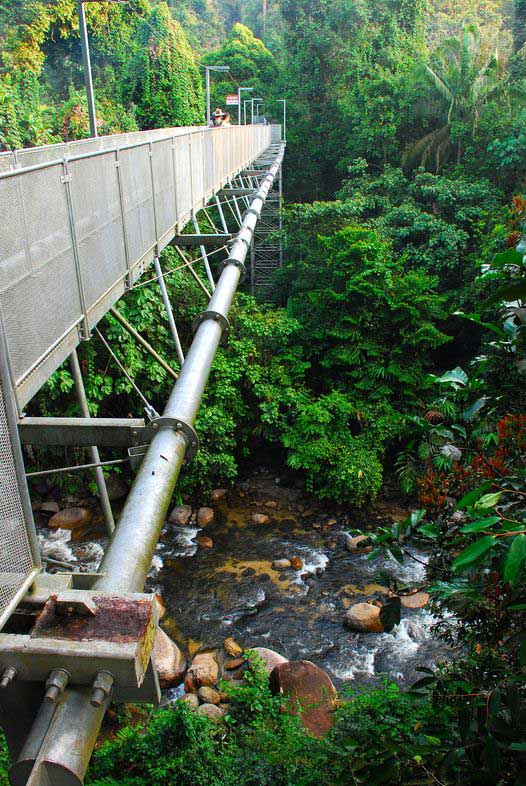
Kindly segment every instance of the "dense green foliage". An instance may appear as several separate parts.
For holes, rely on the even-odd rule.
[[[219,726],[179,704],[175,708],[153,712],[145,728],[125,728],[118,732],[117,741],[104,743],[95,755],[88,786],[149,786],[153,783],[164,786],[177,782],[181,786],[272,786],[343,786],[349,782],[378,784],[407,782],[422,783],[428,767],[439,769],[439,763],[452,740],[448,730],[449,708],[438,710],[426,696],[416,701],[403,694],[397,686],[387,683],[380,689],[364,693],[356,691],[345,697],[337,713],[334,727],[327,737],[319,741],[307,734],[292,714],[282,711],[283,699],[270,694],[265,670],[254,659],[246,687],[224,686],[231,701],[224,725]]]

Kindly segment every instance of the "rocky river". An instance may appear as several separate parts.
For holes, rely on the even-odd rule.
[[[271,471],[263,469],[237,484],[233,491],[216,490],[204,511],[190,505],[174,511],[164,527],[150,573],[148,587],[160,595],[166,608],[162,626],[190,659],[199,651],[218,648],[226,637],[232,637],[245,648],[258,646],[273,649],[290,659],[310,660],[322,667],[339,687],[348,682],[373,682],[385,675],[406,686],[418,677],[417,666],[430,666],[451,656],[448,646],[433,629],[437,621],[426,604],[421,608],[406,608],[403,600],[400,623],[388,632],[356,632],[343,623],[348,609],[359,601],[379,602],[390,592],[404,594],[423,587],[427,555],[409,544],[411,555],[402,566],[387,557],[370,559],[368,554],[348,550],[348,534],[351,529],[372,530],[379,522],[408,515],[398,504],[384,501],[354,514],[343,508],[331,508],[309,498],[301,488],[289,488]],[[63,529],[50,530],[39,516],[41,549],[45,556],[74,564],[77,569],[95,571],[106,543],[96,514],[92,525],[78,537]]]

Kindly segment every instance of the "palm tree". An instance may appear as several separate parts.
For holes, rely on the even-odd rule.
[[[426,166],[432,163],[437,172],[456,152],[456,162],[460,162],[463,152],[461,139],[454,144],[450,136],[454,122],[465,124],[474,135],[482,107],[488,100],[503,89],[505,82],[500,77],[497,51],[486,61],[482,60],[479,31],[475,25],[467,25],[460,38],[454,37],[443,41],[437,52],[437,65],[435,69],[426,64],[418,65],[414,75],[416,83],[430,88],[437,101],[431,105],[440,126],[409,146],[404,154],[403,166],[411,168],[418,164]],[[428,100],[425,106],[429,111],[430,105]]]

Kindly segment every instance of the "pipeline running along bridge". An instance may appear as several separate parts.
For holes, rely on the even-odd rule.
[[[9,779],[14,786],[81,786],[109,700],[157,703],[160,694],[152,647],[158,620],[155,597],[142,591],[181,467],[199,449],[194,423],[218,345],[228,334],[228,313],[239,282],[248,267],[252,291],[264,293],[282,256],[277,236],[284,146],[279,126],[248,125],[211,129],[199,127],[163,129],[111,136],[0,154],[0,507],[0,718],[13,761]],[[89,447],[107,527],[113,535],[97,573],[45,573],[42,568],[22,454],[21,444]],[[147,404],[148,423],[141,419],[90,418],[76,351],[79,342],[88,340],[109,310],[177,381],[161,416]],[[154,274],[150,286],[159,286],[181,371],[175,372],[115,309],[115,302],[148,270]],[[193,341],[184,355],[166,288],[158,254],[170,243],[175,246],[185,268],[207,295],[208,305],[195,322]],[[24,407],[68,357],[82,414],[81,418],[25,417]],[[98,453],[99,446],[126,447],[138,471],[115,530]],[[203,214],[214,232],[202,233],[198,222]],[[213,254],[221,250],[223,258],[214,274]],[[192,245],[201,251],[196,261],[187,255]],[[195,232],[182,234],[189,223]],[[206,281],[197,273],[204,265]]]

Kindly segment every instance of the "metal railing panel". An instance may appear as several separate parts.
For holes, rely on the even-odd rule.
[[[78,252],[80,273],[86,303],[88,308],[97,301],[101,294],[111,287],[126,274],[127,270],[123,237],[123,229],[117,171],[114,154],[109,152],[102,155],[71,162],[68,166],[68,171],[71,176],[70,184],[76,240]]]
[[[157,238],[161,237],[174,225],[175,215],[175,193],[174,170],[172,160],[172,138],[154,142],[151,147],[152,157],[152,175],[155,191],[154,195]]]
[[[36,547],[36,538],[22,462],[16,427],[16,410],[14,403],[2,327],[0,322],[0,630],[39,568],[39,559]]]
[[[126,283],[133,283],[152,261],[156,247],[162,248],[190,215],[270,144],[270,126],[234,126],[218,129],[200,127],[151,130],[17,151],[0,155],[0,208],[4,220],[0,232],[0,307],[3,313],[10,356],[15,376],[19,408],[23,407],[83,336],[87,338],[92,328],[124,291]]]
[[[179,218],[188,214],[191,210],[193,205],[192,198],[192,179],[190,149],[190,134],[177,136],[174,140],[175,167],[178,202]]]
[[[75,264],[62,166],[55,166],[33,171],[0,181],[0,211],[3,217],[0,232],[0,308],[3,314],[13,370],[17,384],[21,382],[26,374],[64,332],[66,328],[76,322],[82,314]]]
[[[155,243],[154,203],[150,165],[150,152],[148,144],[121,150],[119,156],[122,182],[125,220],[128,236],[129,253],[132,260],[139,260]]]

